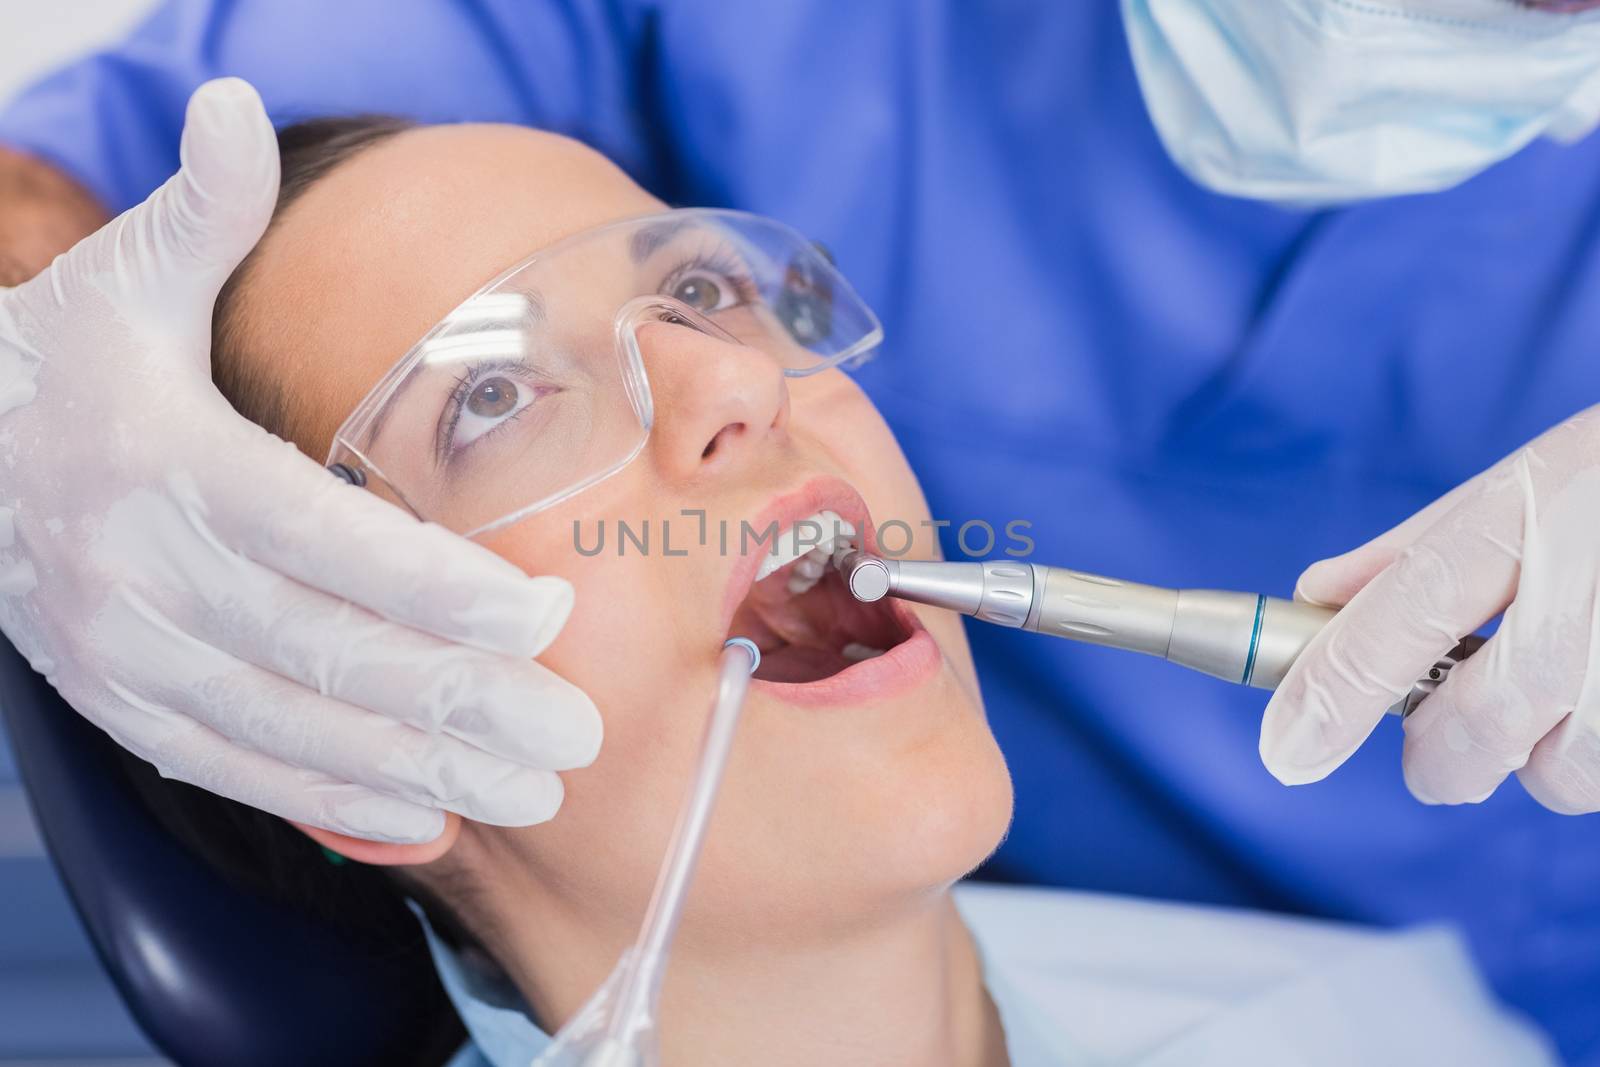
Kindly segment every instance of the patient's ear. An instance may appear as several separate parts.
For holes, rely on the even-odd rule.
[[[433,841],[421,844],[399,844],[368,841],[297,823],[292,824],[321,846],[358,863],[376,866],[409,866],[426,864],[438,859],[450,851],[459,836],[462,821],[459,815],[446,811],[444,829],[440,836]]]

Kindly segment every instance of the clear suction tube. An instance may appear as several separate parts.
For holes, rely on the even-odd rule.
[[[717,692],[703,738],[699,763],[682,806],[636,942],[623,955],[609,978],[558,1034],[550,1046],[533,1061],[532,1067],[654,1067],[660,1062],[656,1018],[661,979],[723,775],[751,677],[760,661],[759,649],[746,638],[733,638],[725,646],[720,660]]]

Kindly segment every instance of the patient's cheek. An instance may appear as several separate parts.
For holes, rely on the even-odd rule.
[[[811,378],[789,379],[792,423],[825,439],[851,439],[883,429],[884,424],[875,407],[858,386],[839,371],[833,370]]]

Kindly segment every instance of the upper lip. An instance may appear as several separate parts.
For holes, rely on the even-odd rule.
[[[774,497],[749,523],[758,536],[775,522],[780,535],[799,521],[825,510],[834,512],[854,527],[862,551],[874,553],[876,549],[875,535],[866,504],[860,494],[850,485],[837,477],[819,475],[796,489]],[[764,553],[771,548],[771,540],[746,539],[741,535],[735,543],[742,554],[731,569],[722,609],[722,633],[727,631],[739,606],[749,594]]]

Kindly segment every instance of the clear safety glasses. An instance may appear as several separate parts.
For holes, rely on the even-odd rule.
[[[644,448],[654,419],[654,404],[639,330],[652,322],[690,328],[762,351],[791,376],[805,376],[866,355],[882,340],[879,321],[818,247],[779,221],[734,211],[689,208],[612,223],[567,238],[505,271],[439,322],[386,374],[337,431],[327,463],[335,472],[399,503],[417,516],[469,536],[481,535],[544,509],[620,471]]]

